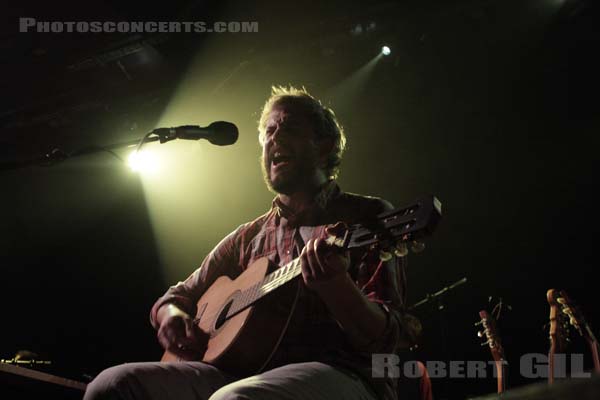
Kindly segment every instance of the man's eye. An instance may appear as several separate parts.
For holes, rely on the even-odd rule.
[[[299,128],[297,125],[293,124],[285,124],[279,127],[282,129],[283,129],[288,132],[295,132],[299,130]]]
[[[271,136],[279,127],[279,130],[284,132],[291,133],[295,133],[299,131],[299,126],[295,124],[285,123],[281,123],[281,124],[274,126],[270,126],[266,127],[265,132],[266,137],[267,136]]]

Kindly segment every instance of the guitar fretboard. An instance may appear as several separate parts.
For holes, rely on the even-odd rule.
[[[267,275],[258,283],[249,287],[242,292],[240,296],[236,297],[227,314],[226,319],[230,318],[250,306],[263,297],[279,287],[295,278],[301,274],[300,258],[297,258]]]

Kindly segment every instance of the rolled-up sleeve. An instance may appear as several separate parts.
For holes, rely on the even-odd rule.
[[[379,305],[386,315],[386,327],[380,336],[359,350],[371,353],[396,353],[400,348],[408,346],[416,342],[421,330],[420,322],[416,318],[405,311],[405,272],[406,258],[395,258],[386,262],[379,260],[378,254],[366,253],[358,270],[363,272],[356,283],[366,297],[371,301]]]
[[[386,315],[386,326],[383,333],[376,339],[367,345],[365,349],[359,349],[370,353],[395,353],[401,348],[410,346],[417,342],[421,333],[422,327],[419,320],[406,312],[406,271],[407,257],[394,257],[387,261],[381,261],[378,251],[368,250],[359,255],[356,281],[355,282],[365,296],[371,301],[379,305]],[[379,198],[377,214],[394,209],[392,204]]]
[[[202,295],[214,282],[219,276],[226,275],[234,278],[238,276],[242,270],[239,261],[239,238],[244,226],[240,226],[234,231],[223,239],[207,256],[203,261],[200,267],[193,272],[186,280],[170,287],[154,304],[150,313],[150,322],[155,329],[158,329],[157,314],[160,307],[168,303],[174,304],[192,316],[196,314],[196,304]]]

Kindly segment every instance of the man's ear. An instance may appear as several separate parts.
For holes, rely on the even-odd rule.
[[[316,143],[318,143],[319,153],[319,160],[320,164],[322,164],[326,163],[328,158],[332,151],[334,146],[334,140],[331,138],[323,138]]]

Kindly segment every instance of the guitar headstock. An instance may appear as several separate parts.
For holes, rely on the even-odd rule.
[[[379,214],[376,218],[350,226],[343,237],[332,237],[329,243],[334,243],[343,248],[371,247],[379,250],[381,258],[386,261],[394,256],[402,257],[408,254],[409,248],[414,252],[421,252],[424,248],[424,244],[419,240],[433,233],[442,215],[441,208],[441,202],[434,196],[427,196],[418,200],[412,205]]]
[[[479,311],[480,321],[475,325],[481,325],[484,329],[477,332],[478,336],[487,340],[481,344],[483,346],[488,345],[494,361],[501,362],[505,360],[504,350],[502,346],[500,338],[496,328],[496,321],[487,311],[483,310]]]
[[[550,307],[549,324],[550,322],[549,334],[552,346],[559,352],[564,352],[566,349],[570,340],[570,326],[569,319],[565,313],[563,305],[565,301],[563,296],[563,292],[555,289],[551,289],[547,291],[547,300]]]
[[[573,327],[583,338],[589,341],[597,341],[592,331],[579,308],[569,297],[565,291],[561,290],[552,289],[548,291],[548,301],[551,307],[551,313],[552,311],[552,307],[555,307],[558,319],[562,325]]]

